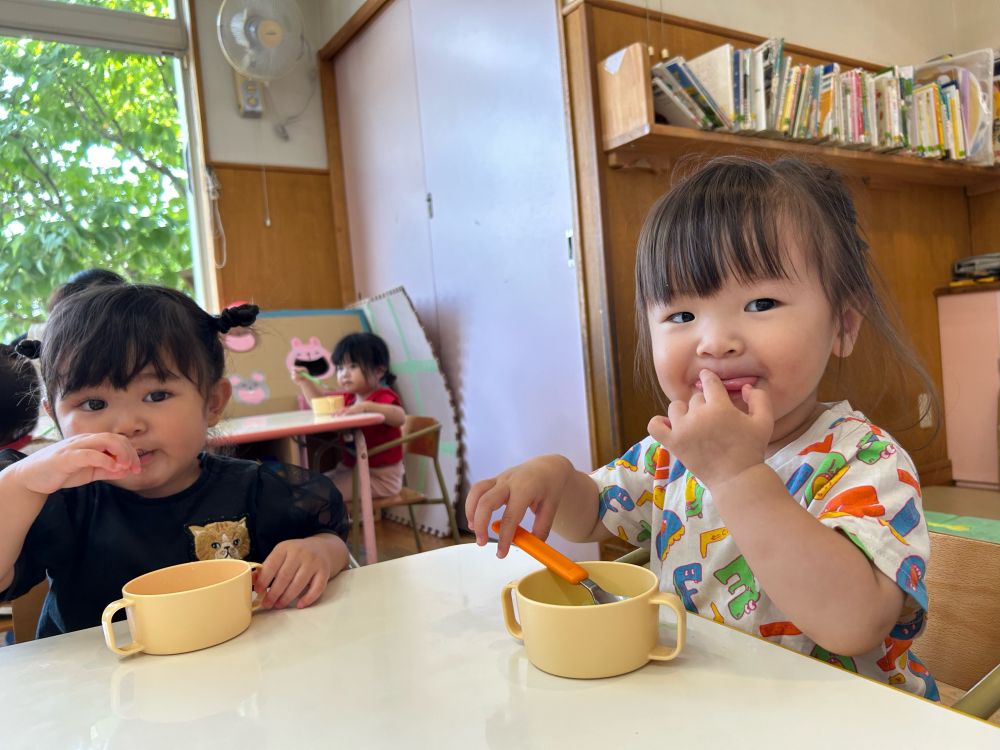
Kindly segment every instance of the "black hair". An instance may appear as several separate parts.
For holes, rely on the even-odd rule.
[[[937,389],[917,355],[901,334],[897,316],[872,265],[871,252],[860,231],[854,203],[837,171],[787,156],[772,162],[735,156],[714,157],[674,185],[650,210],[639,236],[636,264],[637,377],[644,373],[655,387],[647,313],[652,306],[669,304],[675,294],[711,296],[730,278],[742,283],[763,279],[787,278],[787,256],[791,243],[798,243],[816,269],[835,320],[841,322],[850,308],[859,311],[867,325],[859,343],[867,355],[883,360],[874,364],[871,373],[895,372],[899,380],[882,379],[880,392],[868,406],[873,407],[914,373],[930,396],[928,410],[938,411]],[[864,339],[874,334],[882,346],[868,347]]]
[[[64,298],[54,310],[47,324],[45,341],[41,351],[42,375],[49,398],[54,401],[67,393],[106,383],[117,389],[123,389],[147,367],[152,367],[159,379],[174,375],[185,377],[195,384],[207,399],[211,388],[223,375],[225,357],[219,335],[235,327],[249,327],[259,312],[257,305],[242,305],[227,309],[217,316],[210,315],[182,292],[159,286],[122,284],[93,287]]]
[[[386,369],[381,381],[390,388],[397,378],[390,370],[390,357],[388,348],[384,340],[375,334],[369,333],[354,333],[346,336],[337,343],[331,356],[331,360],[335,366],[340,366],[343,362],[348,361],[359,366],[368,378],[380,367]]]
[[[0,446],[12,443],[30,434],[37,424],[40,406],[40,381],[36,370],[27,356],[20,354],[14,347],[0,343]]]
[[[124,277],[110,270],[99,268],[92,268],[79,271],[71,275],[65,282],[54,289],[49,298],[47,305],[50,312],[56,304],[67,297],[95,286],[114,286],[128,283]]]

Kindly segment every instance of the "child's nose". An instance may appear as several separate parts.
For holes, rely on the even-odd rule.
[[[112,432],[128,437],[140,434],[145,431],[145,423],[141,416],[137,414],[129,412],[120,412],[116,417]]]
[[[712,357],[718,358],[738,355],[744,351],[744,342],[738,331],[731,326],[715,325],[710,324],[705,326],[699,341],[697,352],[699,356]]]

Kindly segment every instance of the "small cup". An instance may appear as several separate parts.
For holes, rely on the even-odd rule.
[[[530,662],[539,669],[558,676],[577,678],[597,678],[615,676],[635,670],[652,660],[668,661],[674,659],[684,647],[686,612],[679,598],[671,593],[659,592],[657,576],[646,568],[619,562],[582,562],[590,578],[608,591],[629,596],[627,600],[609,604],[595,605],[588,591],[581,585],[568,583],[547,569],[540,570],[505,586],[501,595],[505,624],[509,633],[515,638],[523,641]],[[658,643],[659,607],[663,605],[675,610],[677,625],[676,643],[672,648]],[[520,623],[515,616],[513,600],[516,596]]]
[[[251,613],[260,606],[252,602],[252,571],[261,564],[234,559],[220,559],[186,563],[156,570],[133,579],[122,587],[123,598],[108,605],[102,615],[102,625],[107,647],[122,657],[143,651],[152,654],[174,654],[190,652],[219,644],[240,634],[250,625]],[[133,643],[118,647],[112,625],[113,614],[124,607]]]
[[[344,408],[344,397],[341,395],[327,396],[312,398],[311,405],[314,415],[321,416],[326,416],[335,414]]]

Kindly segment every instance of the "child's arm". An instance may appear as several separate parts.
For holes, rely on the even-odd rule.
[[[475,532],[477,544],[484,546],[488,539],[487,532],[494,510],[506,506],[501,522],[497,552],[498,558],[506,556],[516,528],[530,507],[535,516],[532,532],[544,540],[552,528],[569,541],[599,541],[611,535],[599,520],[599,488],[590,476],[576,470],[567,458],[557,455],[536,457],[505,471],[493,478],[479,481],[473,485],[466,501],[466,515],[471,529]]]
[[[309,399],[322,397],[328,395],[328,391],[322,385],[320,381],[310,375],[305,368],[297,367],[291,372],[291,380],[299,387],[301,392],[305,398]]]
[[[286,540],[276,545],[255,575],[254,588],[263,609],[286,607],[298,597],[297,608],[304,608],[318,600],[330,579],[346,568],[348,561],[348,552],[344,541],[336,534],[323,532],[303,539]]]
[[[41,511],[48,496],[61,489],[83,485],[94,481],[120,479],[131,473],[139,473],[140,465],[136,451],[124,436],[108,433],[75,436],[49,446],[0,471],[0,497],[3,501],[4,521],[0,526],[0,590],[5,590],[13,582],[14,566],[31,525]]]
[[[702,372],[703,396],[697,393],[690,402],[672,401],[667,418],[655,417],[649,424],[649,433],[673,453],[707,486],[728,528],[760,584],[781,611],[806,635],[831,652],[847,656],[865,653],[878,645],[896,623],[903,605],[903,592],[888,578],[876,570],[859,549],[839,533],[821,523],[793,499],[777,474],[763,460],[774,426],[769,397],[764,391],[744,386],[743,395],[750,413],[744,414],[734,406],[719,378],[709,371]]]
[[[390,426],[401,427],[405,422],[406,415],[404,410],[401,406],[393,404],[361,400],[342,410],[340,414],[373,413],[379,413],[385,415],[385,424]]]

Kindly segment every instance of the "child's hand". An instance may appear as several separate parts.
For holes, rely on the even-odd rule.
[[[290,376],[292,381],[297,385],[301,385],[307,381],[307,377],[308,371],[303,367],[295,367],[291,372]]]
[[[368,406],[370,402],[362,401],[358,401],[353,404],[344,408],[337,413],[338,416],[343,416],[364,413],[369,411]]]
[[[268,556],[261,567],[255,572],[254,589],[263,609],[284,608],[298,597],[297,608],[304,608],[315,602],[325,589],[332,573],[330,559],[320,538],[286,540],[278,544]]]
[[[477,545],[483,546],[487,543],[490,520],[495,510],[505,505],[499,534],[497,554],[501,559],[507,555],[515,530],[530,507],[535,516],[532,533],[545,540],[551,529],[566,482],[576,473],[571,463],[561,456],[541,456],[506,470],[494,478],[478,481],[472,487],[466,501],[466,516],[471,529],[475,532]]]
[[[126,437],[112,433],[94,433],[77,435],[52,444],[7,468],[25,489],[36,494],[47,496],[59,490],[87,484],[92,482],[121,479],[131,474],[139,474],[141,469],[137,452]]]
[[[745,414],[733,404],[725,387],[717,375],[709,370],[702,370],[700,374],[703,391],[693,395],[689,402],[673,401],[668,408],[668,417],[655,416],[648,425],[649,434],[680,459],[686,468],[711,490],[713,485],[731,479],[747,469],[763,462],[774,426],[770,398],[763,390],[744,384],[741,394],[749,412]]]

